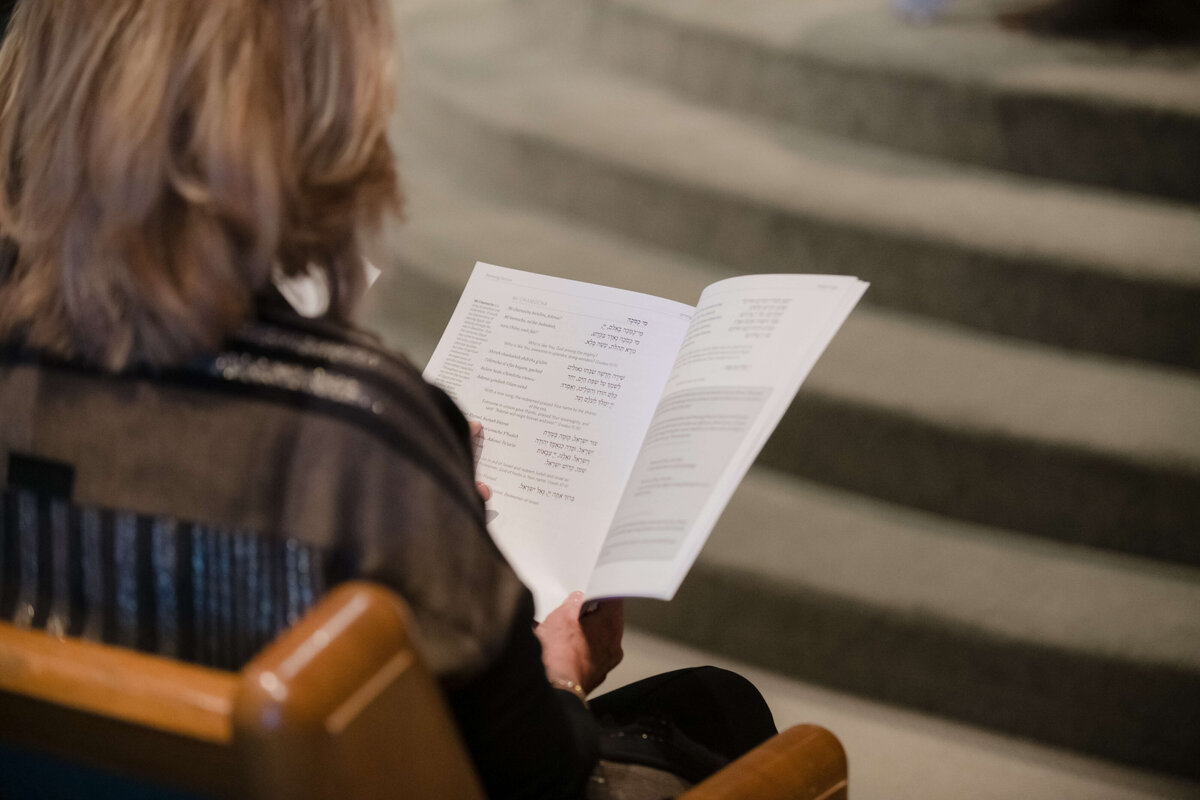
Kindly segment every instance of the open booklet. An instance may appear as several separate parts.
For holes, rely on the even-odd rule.
[[[706,287],[695,307],[654,296],[478,263],[426,369],[425,378],[447,390],[469,417],[483,422],[485,441],[478,467],[478,479],[490,485],[489,528],[499,548],[534,595],[540,620],[572,591],[583,590],[588,597],[639,596],[671,599],[735,490],[784,413],[805,377],[868,286],[854,277],[814,275],[752,275],[726,279]]]

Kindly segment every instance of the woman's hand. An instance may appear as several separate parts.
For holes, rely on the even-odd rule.
[[[582,615],[583,592],[574,592],[534,630],[542,645],[543,662],[549,681],[569,681],[582,687],[585,693],[591,692],[622,659],[623,600],[610,600],[599,603],[595,611]],[[483,441],[483,427],[480,421],[469,421],[471,442],[477,465]],[[477,490],[485,502],[491,499],[491,488],[477,480]]]
[[[559,680],[570,681],[583,687],[585,693],[589,693],[604,680],[610,670],[620,663],[623,656],[621,641],[623,633],[623,600],[608,600],[600,602],[596,610],[581,617],[583,592],[574,592],[534,630],[542,645],[542,658],[547,677],[552,682]]]

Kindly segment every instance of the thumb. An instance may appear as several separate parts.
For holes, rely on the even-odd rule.
[[[570,620],[579,620],[584,600],[584,593],[581,591],[575,591],[568,595],[563,604],[563,609]]]

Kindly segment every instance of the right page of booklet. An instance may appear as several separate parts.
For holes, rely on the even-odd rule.
[[[702,295],[638,455],[588,587],[588,597],[640,596],[670,599],[686,575],[728,501],[795,396],[797,390],[866,289],[868,284],[849,276],[794,275],[752,275],[723,280],[708,287]]]

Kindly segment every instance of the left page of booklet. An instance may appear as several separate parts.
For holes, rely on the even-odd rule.
[[[484,443],[477,473],[493,492],[488,508],[489,530],[504,555],[534,595],[539,620],[572,592],[586,587],[616,507],[693,312],[693,307],[653,296],[478,263],[425,372],[425,378],[446,390],[469,418],[484,423]]]

